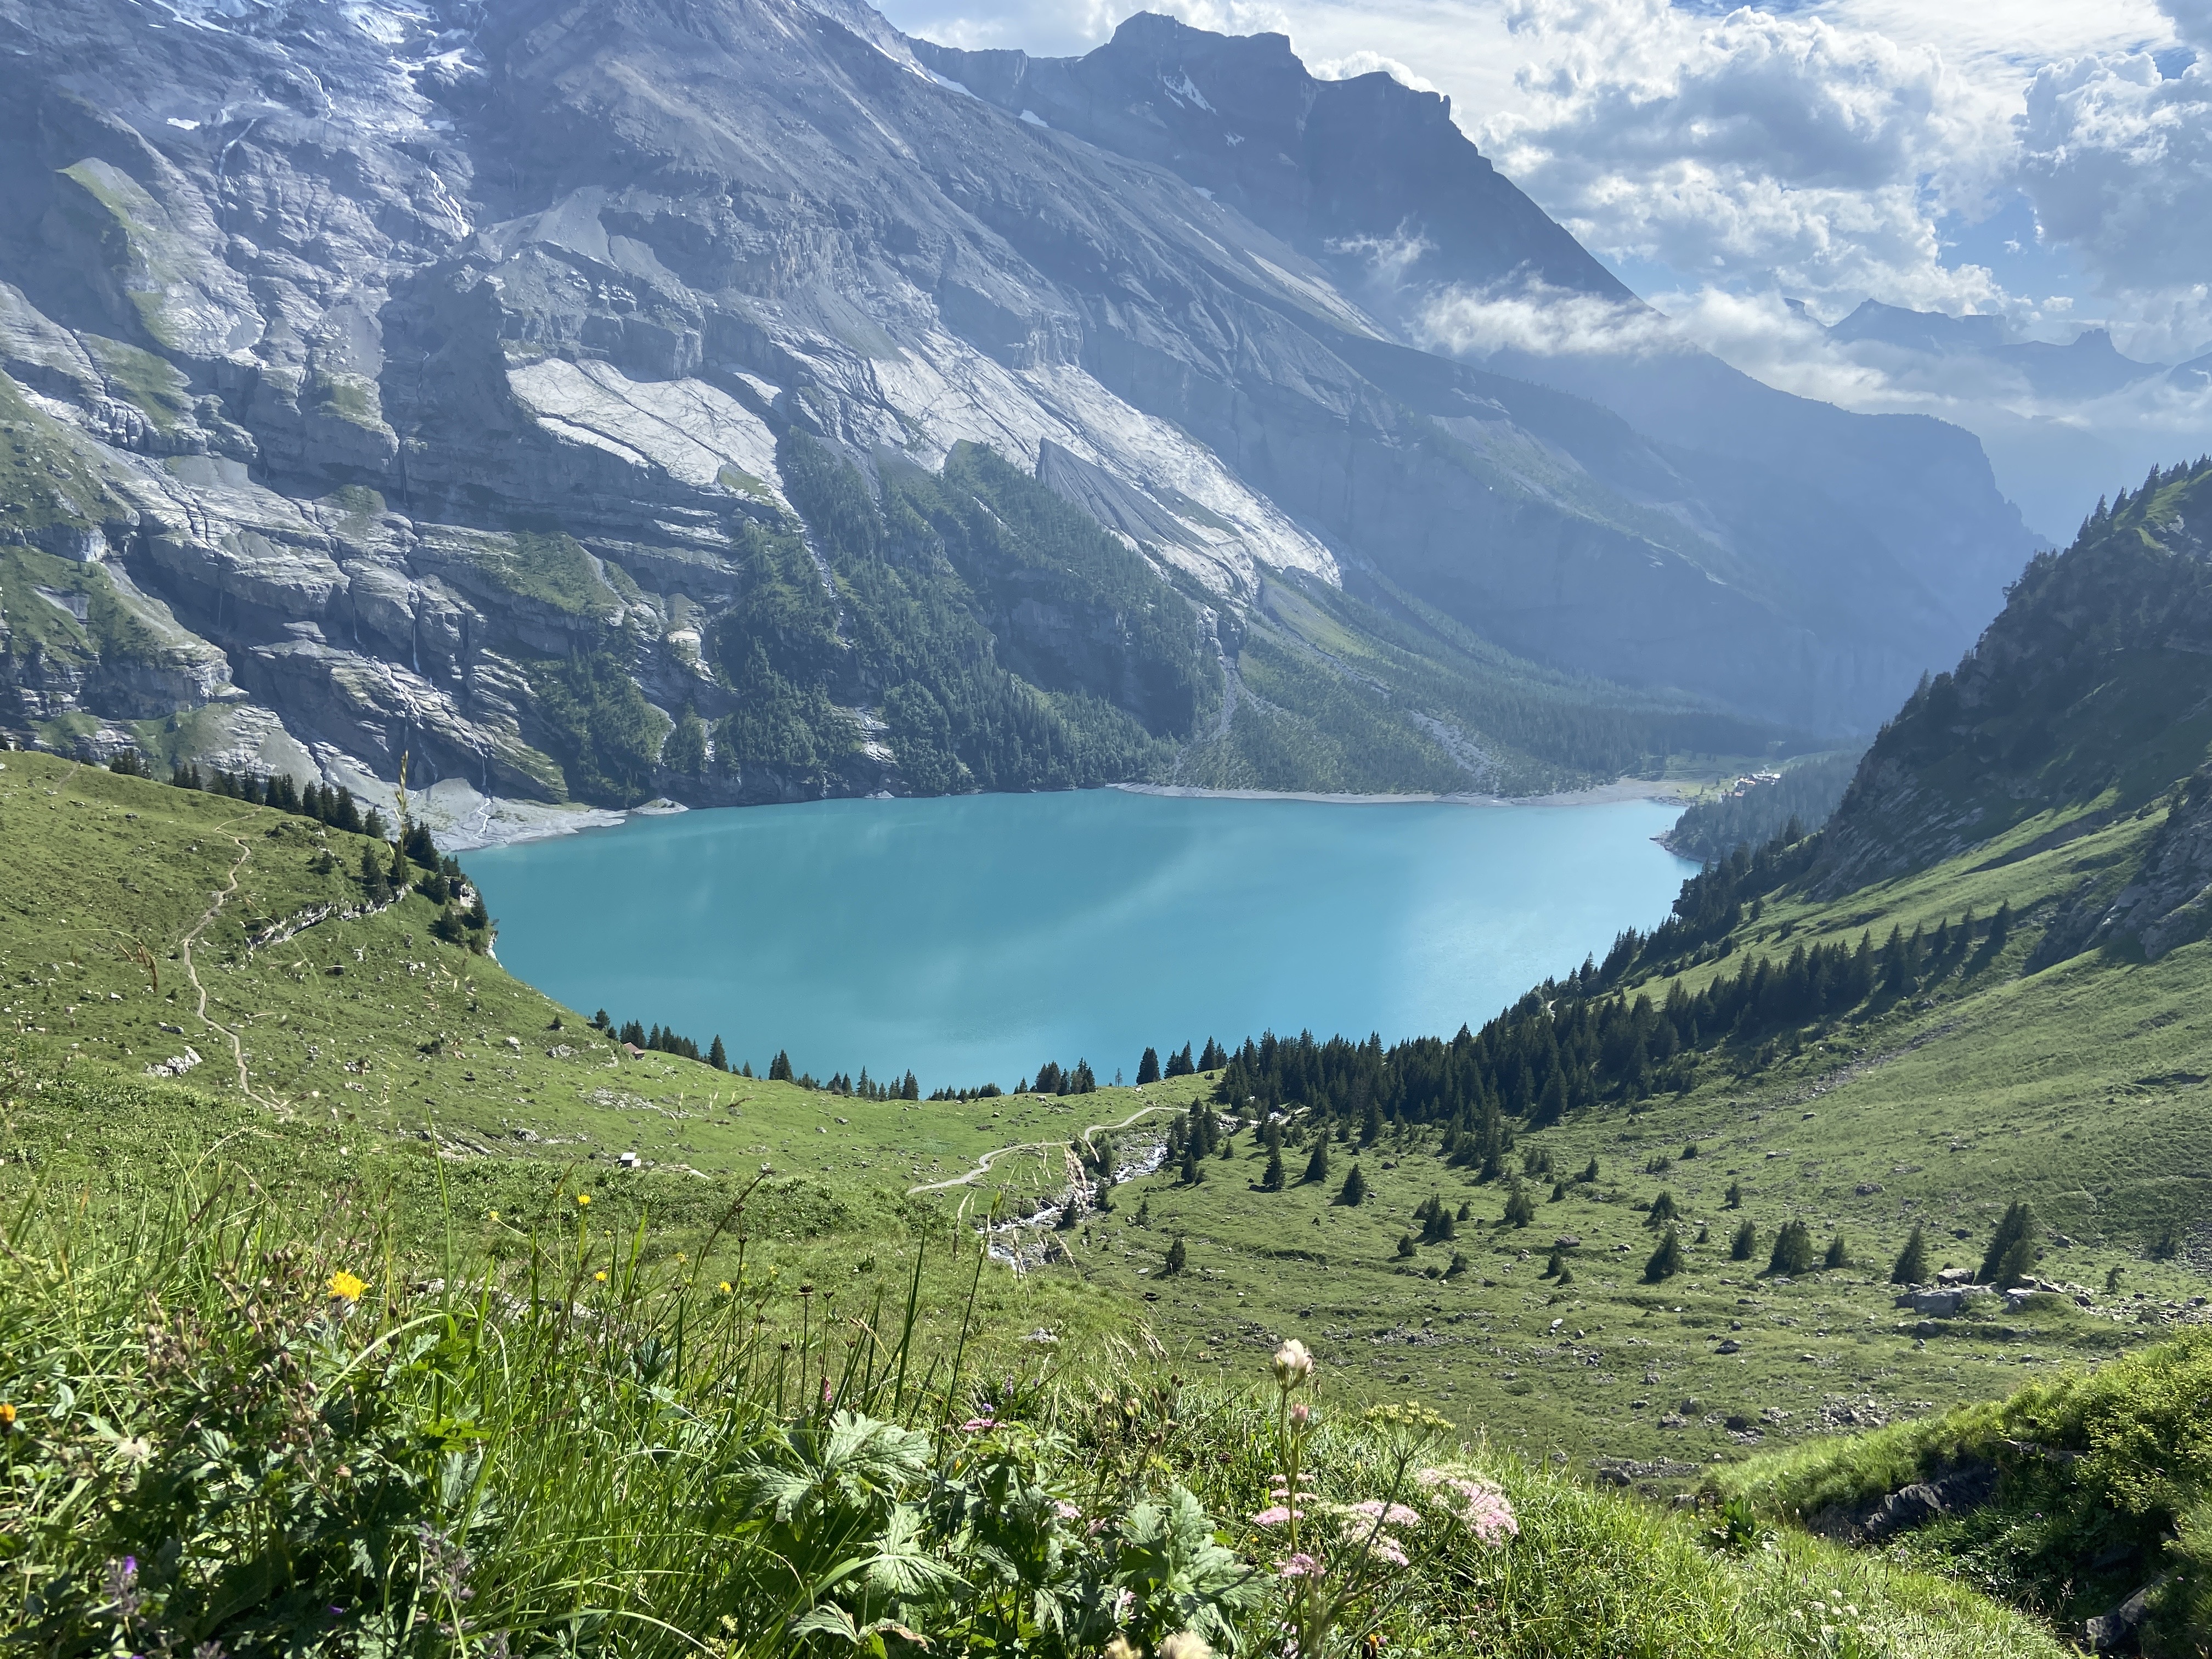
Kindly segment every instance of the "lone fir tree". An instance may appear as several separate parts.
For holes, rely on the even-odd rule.
[[[2039,1254],[2032,1238],[2035,1218],[2032,1208],[2025,1200],[2015,1200],[2009,1206],[1999,1223],[1976,1278],[1978,1282],[2007,1288],[2028,1277]]]
[[[1670,1223],[1658,1246],[1646,1263],[1644,1276],[1645,1283],[1657,1284],[1680,1273],[1684,1265],[1683,1251],[1677,1231]]]
[[[1916,1224],[1893,1267],[1891,1282],[1903,1286],[1923,1283],[1927,1276],[1927,1255],[1923,1227]]]
[[[1356,1206],[1363,1203],[1367,1195],[1368,1187],[1359,1165],[1356,1162],[1349,1170],[1340,1190],[1337,1200],[1339,1204],[1349,1206]]]
[[[1778,1235],[1771,1256],[1768,1271],[1775,1275],[1796,1276],[1809,1271],[1816,1260],[1810,1230],[1802,1220],[1793,1220],[1785,1224]]]
[[[1329,1174],[1328,1143],[1325,1133],[1315,1137],[1313,1148],[1301,1180],[1307,1183],[1316,1183],[1326,1180]]]

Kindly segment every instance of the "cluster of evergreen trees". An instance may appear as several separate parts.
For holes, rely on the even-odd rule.
[[[284,772],[264,776],[183,763],[173,769],[169,781],[173,787],[197,790],[311,819],[342,832],[366,836],[373,844],[363,847],[356,874],[366,903],[380,908],[406,891],[416,891],[440,908],[429,929],[440,940],[483,954],[488,951],[496,931],[481,898],[454,858],[440,854],[428,826],[417,821],[404,821],[399,839],[390,842],[388,825],[377,808],[362,811],[349,790],[312,781],[302,789]],[[151,777],[151,769],[137,752],[125,750],[110,761],[110,769],[126,775]],[[328,852],[319,854],[325,872],[337,866]]]
[[[1620,975],[1589,964],[1562,981],[1548,981],[1474,1033],[1464,1026],[1454,1039],[1418,1038],[1385,1048],[1380,1039],[1261,1036],[1228,1056],[1215,1099],[1267,1112],[1290,1103],[1306,1106],[1324,1126],[1343,1126],[1370,1146],[1391,1126],[1443,1125],[1446,1156],[1498,1176],[1516,1122],[1541,1128],[1572,1110],[1605,1101],[1640,1102],[1659,1090],[1689,1087],[1698,1057],[1732,1044],[1745,1049],[1775,1034],[1841,1017],[1865,1005],[1901,999],[2000,950],[2012,922],[2008,907],[1985,924],[1971,915],[1907,934],[1898,927],[1878,946],[1872,938],[1796,944],[1786,957],[1746,952],[1735,973],[1721,975],[1696,994],[1675,983],[1663,1004],[1605,988]],[[1689,896],[1681,904],[1693,916],[1705,899]],[[1632,957],[1648,941],[1617,947]],[[1706,874],[1727,878],[1732,866]]]
[[[860,734],[836,704],[862,700],[880,706],[904,780],[918,793],[1077,787],[1145,775],[1163,765],[1219,691],[1219,667],[1201,647],[1191,607],[1137,555],[1041,484],[987,449],[957,445],[937,477],[910,466],[885,468],[880,502],[851,464],[795,428],[779,440],[778,469],[813,545],[793,526],[746,525],[732,551],[745,573],[744,592],[710,631],[711,656],[738,706],[714,726],[714,763],[723,768],[765,767],[817,780],[830,776],[860,744]],[[1019,619],[1025,600],[1106,622],[1116,636],[1097,650],[1072,652],[1029,638]],[[664,758],[677,767],[705,765],[702,729],[679,726]],[[835,586],[825,587],[817,553]]]
[[[1157,1049],[1148,1047],[1142,1052],[1134,1082],[1139,1086],[1170,1079],[1216,1070],[1227,1063],[1227,1054],[1211,1036],[1195,1061],[1193,1057],[1193,1045],[1188,1042],[1180,1051],[1170,1053],[1164,1071]]]
[[[988,1083],[979,1087],[969,1088],[942,1088],[931,1093],[927,1098],[933,1103],[957,1102],[963,1103],[976,1100],[1000,1098],[1003,1092],[995,1083]]]
[[[1058,1063],[1049,1060],[1040,1067],[1034,1080],[1024,1079],[1013,1091],[1017,1094],[1033,1094],[1062,1097],[1093,1093],[1097,1086],[1095,1076],[1086,1060],[1079,1059],[1072,1070],[1062,1068]]]
[[[835,1073],[824,1086],[825,1091],[846,1097],[877,1101],[902,1100],[914,1101],[921,1098],[917,1076],[909,1069],[902,1079],[887,1082],[871,1079],[864,1066],[856,1082],[849,1074]],[[941,1091],[932,1098],[951,1098],[951,1091]],[[994,1095],[998,1092],[994,1087],[989,1091]]]
[[[187,762],[173,768],[169,781],[175,787],[197,790],[310,818],[341,831],[386,840],[391,833],[380,812],[372,806],[364,814],[348,789],[311,783],[301,790],[288,774],[278,772],[264,778],[247,772],[231,773],[220,769],[203,769]],[[130,750],[110,763],[111,769],[138,776],[150,775],[144,761]],[[434,851],[428,862],[435,868]]]
[[[1209,1102],[1193,1102],[1187,1112],[1170,1117],[1166,1139],[1166,1162],[1176,1167],[1184,1185],[1198,1185],[1206,1178],[1203,1160],[1211,1157],[1231,1158],[1233,1129]]]
[[[616,1026],[604,1009],[594,1014],[591,1025],[618,1042],[641,1050],[664,1053],[708,1065],[720,1071],[730,1071],[726,1051],[719,1033],[703,1054],[696,1041],[656,1024],[648,1028],[634,1019]]]
[[[1785,767],[1777,780],[1691,804],[1662,840],[1678,855],[1711,865],[1731,858],[1739,848],[1755,850],[1795,823],[1819,827],[1832,815],[1852,779],[1861,757],[1857,750],[1809,757]]]

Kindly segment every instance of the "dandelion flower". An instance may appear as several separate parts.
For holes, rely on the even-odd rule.
[[[1286,1390],[1309,1382],[1314,1374],[1315,1362],[1310,1352],[1297,1339],[1291,1339],[1285,1341],[1273,1354],[1273,1365],[1279,1386]]]
[[[576,1195],[575,1202],[580,1207],[588,1207],[592,1202],[591,1195],[580,1193]]]
[[[17,1409],[12,1403],[0,1401],[0,1432],[15,1427],[17,1419]]]
[[[719,1284],[719,1292],[724,1295],[729,1295],[734,1293],[731,1281],[724,1280]]]
[[[327,1292],[331,1297],[349,1302],[357,1300],[367,1288],[366,1281],[348,1270],[341,1269],[334,1273],[327,1282]]]
[[[603,1270],[594,1272],[593,1277],[596,1282],[604,1283],[607,1280],[608,1274]]]
[[[499,1212],[495,1210],[489,1211],[489,1219],[494,1223],[498,1223],[500,1219]]]

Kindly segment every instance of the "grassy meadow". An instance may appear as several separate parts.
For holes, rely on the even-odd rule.
[[[1741,1534],[1653,1498],[1759,1491],[1761,1514],[1799,1516],[1756,1472],[1884,1425],[1935,1421],[2136,1351],[2201,1316],[2202,1264],[2152,1252],[2175,1222],[2194,1241],[2206,1219],[2205,944],[2146,964],[2083,960],[2022,979],[2037,915],[2084,872],[2123,867],[2151,822],[2125,817],[2040,851],[2053,825],[1832,906],[1771,902],[1692,976],[1734,970],[1735,955],[2012,903],[2012,939],[1900,1005],[1700,1067],[1686,1092],[1575,1114],[1512,1148],[1534,1217],[1506,1225],[1509,1185],[1446,1164],[1431,1133],[1331,1143],[1329,1176],[1261,1190],[1266,1154],[1248,1127],[1189,1183],[1172,1165],[1126,1182],[1066,1227],[1026,1218],[1067,1188],[1073,1144],[1109,1126],[1125,1164],[1218,1074],[1076,1097],[872,1103],[627,1051],[479,955],[434,939],[422,896],[362,915],[362,840],[276,811],[37,755],[7,754],[0,775],[0,1214],[7,1217],[0,1327],[18,1613],[44,1653],[218,1631],[228,1651],[754,1652],[909,1651],[893,1626],[1036,1652],[1098,1652],[1116,1629],[1146,1652],[1186,1627],[1227,1650],[1304,1615],[1279,1579],[1223,1588],[1279,1546],[1254,1523],[1285,1451],[1269,1357],[1290,1336],[1313,1351],[1311,1462],[1332,1498],[1401,1502],[1413,1456],[1504,1493],[1522,1529],[1501,1546],[1436,1515],[1403,1576],[1341,1562],[1348,1600],[1316,1652],[1376,1633],[1407,1653],[2057,1653],[2048,1629],[1944,1579],[1941,1553],[1879,1558],[1788,1530]],[[315,1468],[384,1469],[389,1486],[214,1502],[174,1462],[210,1425],[209,1378],[269,1376],[295,1363],[332,1401],[368,1366],[383,1378],[377,1412],[324,1423]],[[1896,1309],[1888,1267],[1915,1224],[1935,1265],[1975,1266],[1999,1212],[2019,1197],[2057,1230],[2039,1271],[2085,1291],[1937,1319]],[[789,1518],[706,1472],[740,1467],[807,1486],[873,1565],[858,1578],[786,1583]],[[129,1516],[144,1513],[230,1565],[198,1580],[173,1563],[142,1616],[103,1575],[164,1547]],[[1776,1230],[1792,1218],[1845,1244],[1849,1265],[1784,1279],[1765,1271]],[[1675,1206],[1684,1270],[1646,1284],[1661,1194]],[[390,1545],[379,1574],[313,1540],[374,1526]],[[1452,1239],[1401,1247],[1432,1195],[1455,1217]],[[984,1565],[971,1521],[987,1498],[1012,1539]],[[304,1613],[320,1575],[345,1578],[344,1617]],[[279,1568],[236,1540],[274,1528],[300,1547]],[[247,1393],[226,1445],[283,1404]],[[830,1454],[890,1461],[831,1479]],[[1149,1547],[1175,1559],[1156,1583],[1135,1565]],[[1047,1523],[1063,1504],[1108,1525]],[[1176,1491],[1199,1506],[1175,1542]],[[1368,1197],[1335,1201],[1355,1162]]]

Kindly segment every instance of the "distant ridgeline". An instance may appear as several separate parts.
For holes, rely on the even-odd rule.
[[[1760,848],[1796,824],[1802,830],[1819,829],[1828,820],[1850,783],[1863,751],[1853,750],[1804,757],[1787,763],[1778,774],[1762,774],[1742,779],[1730,790],[1691,805],[1661,841],[1671,852],[1706,865],[1722,861],[1740,848]]]
[[[1782,892],[1820,901],[1944,861],[2038,814],[2076,811],[2028,852],[2163,805],[2166,821],[2132,872],[2083,871],[2075,894],[2050,913],[2025,967],[2029,973],[2096,946],[2141,960],[2212,932],[2212,668],[2200,642],[2212,638],[2212,461],[2153,475],[2092,517],[2068,552],[2039,554],[2009,590],[2007,607],[1955,672],[1927,678],[1861,760],[1832,822],[1815,834],[1794,824],[1753,852],[1741,844],[1686,882],[1668,920],[1648,934],[1626,930],[1603,959],[1534,988],[1477,1031],[1400,1042],[1264,1036],[1232,1053],[1215,1094],[1221,1103],[1272,1108],[1294,1102],[1370,1144],[1396,1123],[1443,1125],[1449,1154],[1497,1175],[1516,1123],[1534,1128],[1601,1102],[1636,1107],[1656,1091],[1687,1090],[1701,1062],[1719,1055],[1750,1072],[1818,1024],[1881,1013],[1951,975],[1970,980],[2001,955],[2016,924],[2010,903],[1920,926],[1752,951],[1693,991],[1677,978],[1659,1002],[1633,988],[1733,954],[1735,933]]]

